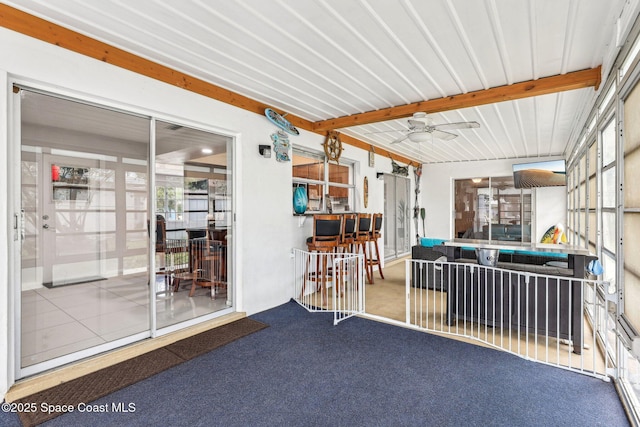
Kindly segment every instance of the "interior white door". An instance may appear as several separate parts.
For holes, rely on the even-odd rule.
[[[101,261],[103,252],[100,235],[104,225],[100,208],[103,195],[101,183],[105,168],[100,168],[97,160],[78,157],[44,154],[42,158],[41,189],[41,207],[37,215],[40,231],[39,263],[42,267],[42,285],[52,287],[101,279],[102,265]]]

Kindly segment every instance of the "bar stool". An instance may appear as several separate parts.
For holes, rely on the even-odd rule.
[[[156,260],[157,262],[154,282],[156,281],[158,276],[163,276],[164,285],[163,289],[155,291],[159,294],[168,293],[172,290],[173,260],[172,255],[174,251],[171,244],[167,238],[166,229],[166,222],[164,216],[157,214],[156,217],[156,232],[155,246]],[[150,221],[147,219],[147,228],[149,234],[150,232]],[[157,283],[154,283],[154,287],[157,287]]]
[[[364,265],[368,283],[373,283],[371,275],[368,267],[368,263],[367,244],[369,240],[369,235],[371,230],[372,216],[371,214],[363,213],[358,213],[358,225],[356,233],[356,243],[355,241],[356,249],[356,253],[362,252],[364,256]]]
[[[322,295],[322,302],[325,306],[328,300],[326,283],[328,275],[332,273],[329,264],[331,259],[331,255],[336,253],[340,244],[342,228],[342,215],[314,214],[313,235],[306,240],[308,252],[316,252],[316,262],[315,277],[310,273],[311,254],[307,261],[307,271],[304,282],[301,297],[303,297],[305,292],[307,280],[316,280],[316,291],[319,289]]]
[[[347,213],[342,215],[342,226],[340,242],[337,250],[342,254],[352,254],[357,253],[356,239],[357,231],[357,221],[358,215],[354,213]],[[337,278],[336,292],[340,287],[340,295],[344,295],[344,285],[348,272],[348,268],[344,268],[348,264],[342,263],[340,265],[340,270],[333,276]]]
[[[339,247],[341,248],[343,253],[352,253],[357,252],[356,246],[357,224],[358,214],[353,214],[348,213],[343,215],[342,229],[340,243]]]
[[[381,231],[383,220],[383,214],[377,213],[372,215],[372,228],[367,237],[367,246],[373,245],[373,249],[368,250],[370,255],[366,263],[368,269],[370,273],[371,281],[370,283],[373,283],[373,266],[377,265],[381,277],[384,281],[384,277],[380,261],[380,255],[378,241],[381,237]],[[373,256],[373,251],[375,248],[375,259]]]

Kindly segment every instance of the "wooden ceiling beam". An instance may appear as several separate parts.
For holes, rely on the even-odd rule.
[[[65,28],[6,5],[0,3],[0,26],[7,28],[20,33],[58,46],[83,55],[90,57],[180,88],[194,92],[241,108],[261,115],[268,106],[252,99],[146,59],[71,30]],[[295,125],[311,131],[311,121],[289,115],[288,119]]]
[[[0,26],[63,48],[119,67],[177,87],[262,115],[267,107],[272,107],[247,97],[138,56],[19,10],[4,4],[0,4]],[[312,129],[313,122],[287,113],[286,117],[295,127],[326,136],[327,131]],[[344,143],[370,151],[372,146],[355,138],[341,135],[341,139]],[[377,148],[376,153],[391,157],[398,162],[411,163],[415,160]]]
[[[398,106],[347,116],[315,122],[312,127],[314,131],[325,131],[409,117],[418,112],[433,113],[453,110],[536,96],[589,87],[593,87],[597,90],[601,82],[601,66],[594,68],[548,77],[472,92]]]

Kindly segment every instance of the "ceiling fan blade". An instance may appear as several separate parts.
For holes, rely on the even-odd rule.
[[[480,124],[474,120],[470,122],[460,122],[448,123],[433,125],[434,128],[440,130],[466,129],[473,128],[479,128]]]
[[[436,129],[434,129],[432,133],[433,137],[438,139],[447,141],[455,138],[459,135],[448,132],[443,131]]]
[[[408,138],[408,134],[406,134],[399,138],[398,138],[390,143],[391,144],[395,144],[403,141]]]
[[[404,132],[407,130],[405,129],[398,129],[396,130],[379,131],[367,132],[363,133],[366,134],[378,134],[382,133],[399,132]]]

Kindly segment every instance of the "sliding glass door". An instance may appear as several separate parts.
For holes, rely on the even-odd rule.
[[[225,309],[232,305],[231,272],[229,261],[233,242],[231,233],[232,223],[231,138],[166,122],[156,121],[155,187],[156,265],[155,283],[157,324],[160,328]]]
[[[394,259],[407,254],[410,250],[411,243],[410,238],[410,214],[411,210],[410,203],[410,182],[408,178],[385,174],[384,177],[384,223],[383,227],[384,233],[384,248],[385,260]]]
[[[69,355],[91,348],[108,348],[111,343],[139,334],[149,336],[148,240],[146,223],[148,204],[147,166],[150,135],[149,119],[22,89],[19,96],[21,119],[20,175],[22,239],[20,248],[21,274],[20,289],[19,356],[21,372],[26,375],[70,360]]]
[[[16,291],[16,341],[17,378],[22,377],[159,334],[192,324],[204,316],[231,311],[233,298],[232,285],[232,197],[231,138],[204,131],[23,88],[16,88],[14,100],[15,108],[20,123],[16,140],[20,146],[18,183],[21,207],[17,220],[20,230],[16,251],[19,264]]]

